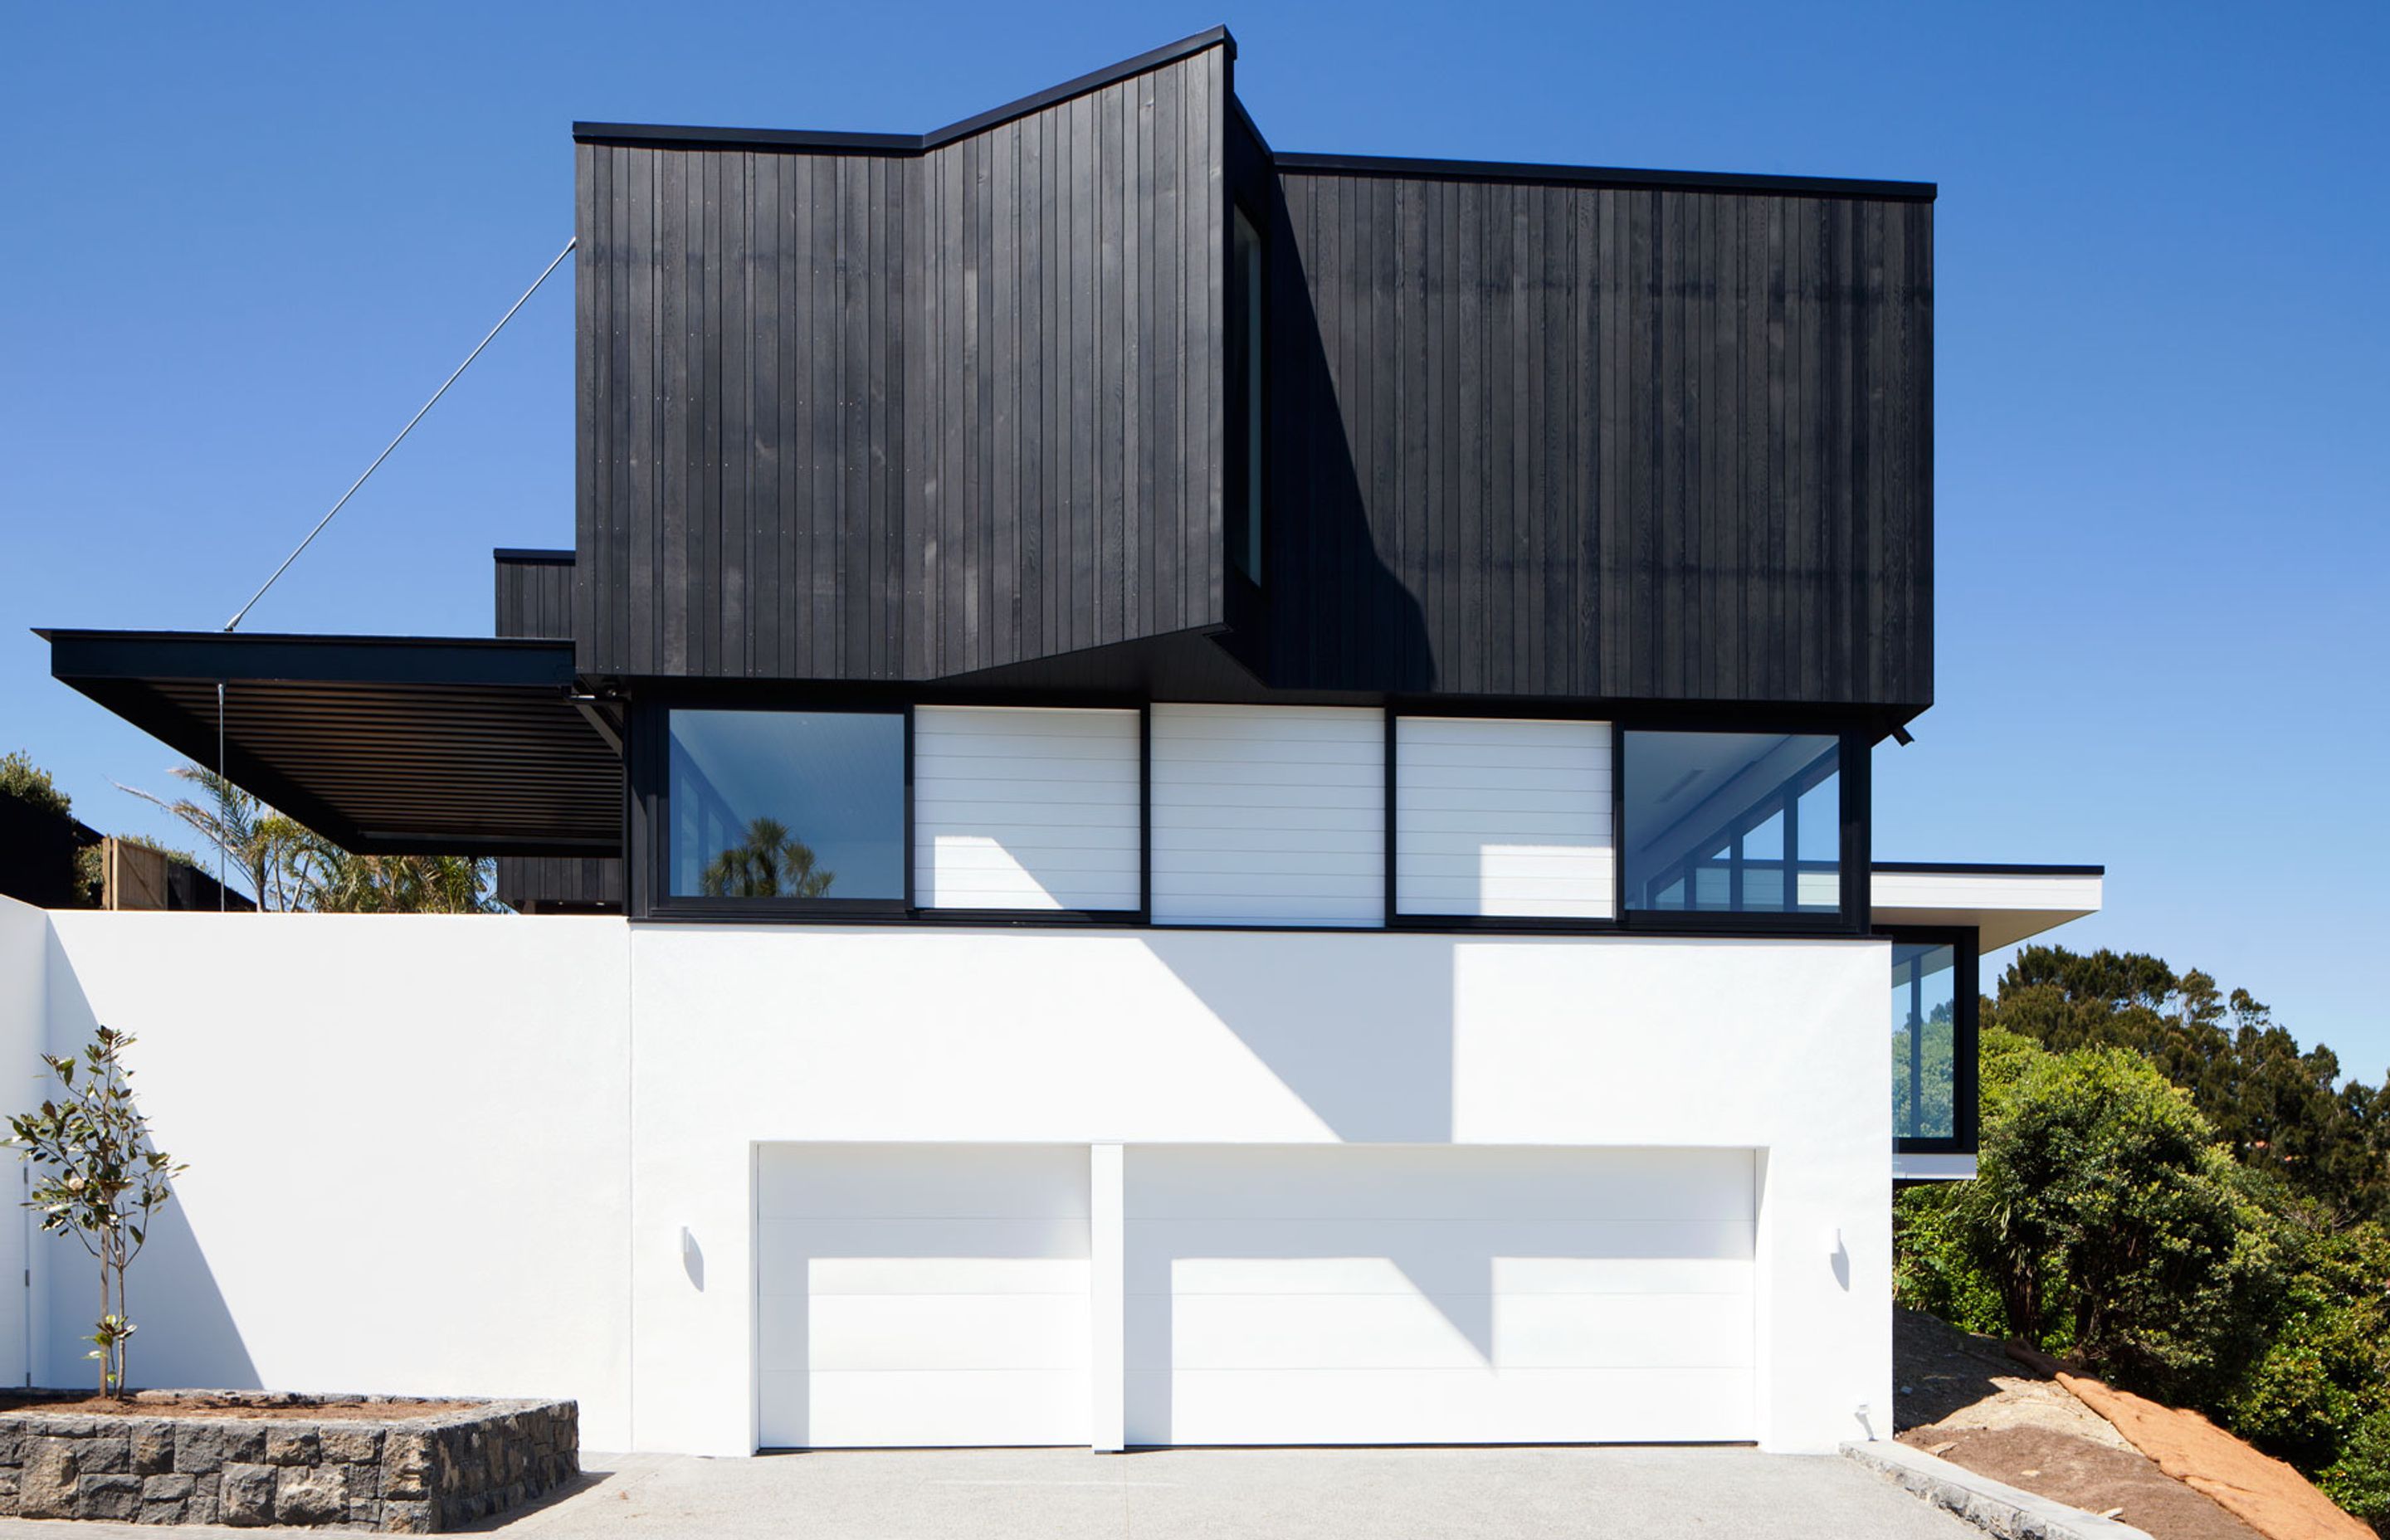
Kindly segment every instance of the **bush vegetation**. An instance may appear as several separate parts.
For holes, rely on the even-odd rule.
[[[2311,1475],[2342,1506],[2390,1534],[2390,1104],[2381,1087],[2340,1080],[2337,1059],[2322,1046],[2306,1052],[2244,990],[2223,995],[2204,973],[2177,973],[2154,956],[2033,947],[2023,951],[1983,1007],[1981,1149],[1977,1181],[1906,1189],[1895,1201],[1895,1290],[1901,1302],[1974,1331],[2023,1338],[2131,1390],[2199,1411]]]

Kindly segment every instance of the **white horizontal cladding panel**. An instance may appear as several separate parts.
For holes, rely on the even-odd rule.
[[[1136,711],[923,706],[914,712],[914,805],[917,895],[923,907],[1015,910],[1135,910],[1140,905],[1140,731]]]
[[[756,1341],[762,1443],[766,1448],[1086,1444],[1090,1418],[1088,1159],[1084,1146],[773,1144],[757,1149]]]
[[[1366,1444],[1751,1439],[1756,1431],[1754,1300],[1755,1159],[1751,1149],[1343,1145],[1340,1146],[1133,1146],[1127,1152],[1124,1271],[1127,1437],[1132,1444]]]
[[[1158,705],[1152,708],[1150,771],[1152,917],[1157,923],[1377,925],[1383,921],[1384,717],[1379,710],[1356,708]]]
[[[1403,914],[1560,918],[1609,918],[1616,914],[1611,724],[1568,720],[1398,716],[1395,723],[1396,901]]]

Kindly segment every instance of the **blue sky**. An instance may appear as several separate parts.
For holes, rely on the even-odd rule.
[[[2149,950],[2244,986],[2370,1080],[2390,1070],[2390,1018],[2377,951],[2390,927],[2390,8],[2167,6],[13,6],[0,25],[0,94],[12,116],[0,204],[0,748],[28,748],[103,828],[173,832],[109,781],[165,788],[172,753],[52,680],[29,624],[194,628],[220,625],[571,233],[570,122],[580,119],[920,131],[1224,20],[1240,38],[1239,91],[1278,148],[1937,181],[1938,699],[1909,748],[1878,751],[1878,853],[1887,857],[2107,863],[2109,911],[2062,939]],[[250,620],[251,630],[487,634],[492,545],[572,544],[570,288],[554,279]]]

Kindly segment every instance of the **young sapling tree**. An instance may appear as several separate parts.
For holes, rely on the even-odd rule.
[[[59,1097],[9,1120],[14,1143],[37,1174],[25,1206],[39,1213],[42,1232],[71,1232],[100,1264],[100,1311],[88,1356],[100,1362],[100,1393],[126,1396],[127,1341],[135,1329],[126,1303],[126,1271],[146,1243],[151,1215],[172,1199],[171,1179],[184,1170],[150,1142],[147,1120],[133,1099],[123,1053],[136,1039],[100,1025],[80,1058],[42,1055],[58,1084]]]

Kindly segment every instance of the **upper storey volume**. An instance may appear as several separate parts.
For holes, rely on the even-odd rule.
[[[579,497],[572,615],[578,673],[591,682],[683,677],[1141,688],[1287,699],[1462,696],[1833,706],[1895,726],[1932,702],[1932,186],[1293,154],[1271,149],[1234,96],[1235,42],[1218,29],[937,132],[918,136],[577,124]]]

